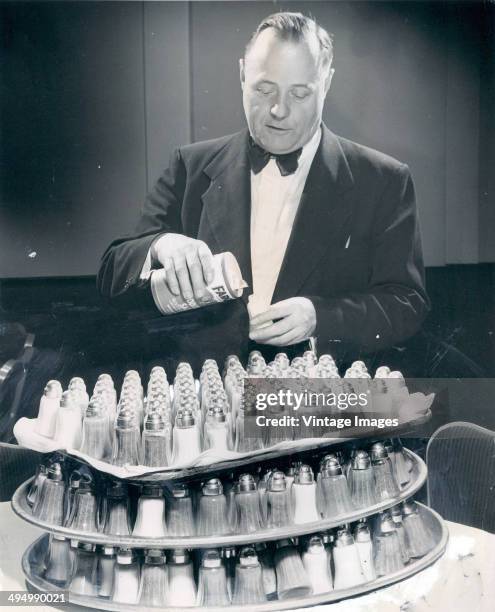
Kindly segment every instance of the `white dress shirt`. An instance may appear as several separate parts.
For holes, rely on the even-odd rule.
[[[318,129],[309,142],[303,147],[296,172],[286,176],[282,176],[274,158],[270,159],[269,163],[257,174],[251,171],[251,218],[250,222],[251,242],[251,259],[253,283],[252,294],[249,299],[249,311],[251,317],[265,311],[270,306],[302,194],[309,171],[321,139],[321,129]]]

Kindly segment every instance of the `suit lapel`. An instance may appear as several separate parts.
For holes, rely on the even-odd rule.
[[[220,252],[229,251],[235,255],[246,283],[252,288],[252,278],[250,248],[250,220],[251,206],[250,167],[247,155],[248,137],[248,131],[244,130],[234,136],[205,168],[204,172],[211,180],[209,187],[202,197],[204,208],[212,231]],[[249,289],[244,291],[243,298],[247,303]]]
[[[337,137],[323,125],[321,141],[308,175],[274,293],[272,303],[295,296],[305,280],[314,269],[331,244],[337,240],[344,225],[352,212],[351,198],[345,196],[353,184],[352,174]]]

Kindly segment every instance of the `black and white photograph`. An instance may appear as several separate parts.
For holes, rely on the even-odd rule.
[[[336,612],[492,612],[495,608],[495,3],[490,0],[1,1],[0,13],[0,605],[75,610],[229,610],[243,612],[315,609]]]

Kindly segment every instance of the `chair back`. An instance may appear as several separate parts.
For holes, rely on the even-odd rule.
[[[471,423],[461,422],[453,422],[439,428],[430,439],[427,447],[426,460],[428,471],[427,489],[428,493],[428,504],[446,519],[495,533],[495,432]]]
[[[0,442],[0,502],[10,501],[17,487],[30,477],[34,476],[38,465],[42,460],[44,454],[11,444]]]

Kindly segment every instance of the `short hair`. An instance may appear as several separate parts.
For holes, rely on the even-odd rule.
[[[280,12],[270,15],[262,20],[252,35],[246,46],[245,53],[245,58],[261,32],[269,28],[273,28],[281,39],[295,42],[299,42],[309,36],[314,35],[319,44],[319,48],[320,52],[319,59],[320,66],[331,66],[333,59],[333,39],[331,34],[330,34],[314,20],[300,13],[290,12]]]

